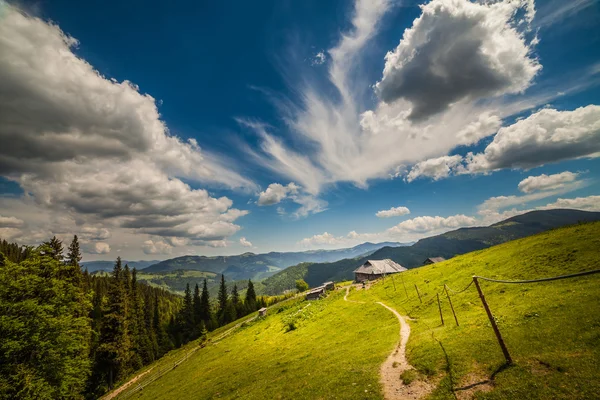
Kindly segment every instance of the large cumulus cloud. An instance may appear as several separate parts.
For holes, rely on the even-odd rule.
[[[160,115],[154,98],[142,92],[131,82],[106,78],[75,53],[78,42],[54,24],[22,13],[12,6],[0,1],[0,143],[0,175],[18,183],[25,192],[30,204],[50,209],[79,226],[104,226],[157,236],[189,238],[197,243],[220,243],[241,228],[233,222],[247,212],[232,208],[232,201],[226,197],[214,198],[204,189],[193,188],[181,179],[230,188],[256,188],[253,183],[235,172],[235,163],[200,149],[195,140],[184,141],[170,133]],[[21,239],[31,239],[37,225],[31,217],[21,228]],[[110,250],[110,245],[89,245],[90,252],[104,253]]]
[[[376,84],[377,92],[383,101],[390,103],[402,98],[412,103],[410,118],[414,120],[422,119],[444,110],[457,101],[520,92],[527,88],[541,67],[537,60],[531,56],[531,49],[524,36],[516,27],[521,23],[527,23],[533,16],[533,3],[523,1],[502,1],[489,4],[458,0],[433,0],[422,7],[422,15],[414,21],[412,28],[406,30],[398,48],[387,54],[382,80]],[[526,17],[516,18],[517,12],[524,7]]]

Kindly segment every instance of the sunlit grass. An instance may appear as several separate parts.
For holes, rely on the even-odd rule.
[[[502,369],[504,359],[474,285],[463,294],[450,294],[461,326],[456,325],[442,285],[446,284],[457,291],[467,286],[473,275],[515,280],[554,276],[600,268],[600,223],[580,225],[552,231],[454,258],[448,261],[406,272],[374,285],[370,291],[357,291],[351,299],[366,301],[380,300],[417,320],[411,322],[412,335],[408,345],[408,359],[423,375],[444,376],[431,398],[454,398],[453,389],[458,393],[464,384],[493,378],[493,391],[479,394],[480,398],[565,398],[594,398],[600,391],[600,316],[597,308],[600,304],[600,274],[574,279],[523,285],[509,285],[481,281],[482,288],[515,363],[512,367]],[[445,325],[441,324],[435,293],[440,293]],[[418,300],[415,283],[421,293],[423,304]]]

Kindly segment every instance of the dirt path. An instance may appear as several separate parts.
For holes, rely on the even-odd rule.
[[[116,397],[117,396],[131,385],[137,381],[142,377],[152,371],[154,367],[151,368],[142,373],[137,375],[133,378],[116,389],[108,394],[104,397],[100,398],[103,400],[110,400]]]
[[[406,347],[410,334],[410,327],[403,317],[394,309],[381,302],[376,303],[392,312],[400,322],[400,340],[396,347],[382,365],[380,370],[381,378],[381,382],[384,389],[384,396],[386,400],[415,399],[419,399],[427,395],[434,387],[425,381],[417,380],[405,385],[401,378],[401,374],[406,371],[414,369],[408,362],[406,358]]]
[[[350,300],[346,297],[349,295],[349,291],[352,285],[350,285],[346,287],[346,292],[344,298],[345,301],[354,303],[363,304],[364,304],[364,302],[358,301]]]

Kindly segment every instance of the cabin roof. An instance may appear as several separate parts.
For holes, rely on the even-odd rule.
[[[385,259],[383,260],[368,260],[362,265],[354,271],[355,273],[372,274],[384,274],[395,273],[400,272],[408,270],[390,259]]]
[[[431,263],[435,263],[445,261],[445,258],[441,257],[430,257],[425,260],[425,262],[430,261]]]

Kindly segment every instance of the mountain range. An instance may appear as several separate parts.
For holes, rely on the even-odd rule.
[[[161,273],[179,270],[191,270],[211,272],[225,275],[227,279],[236,280],[250,279],[259,280],[266,278],[288,267],[304,262],[331,262],[347,258],[366,256],[384,247],[392,248],[402,246],[411,245],[394,242],[372,243],[368,242],[349,248],[330,250],[317,250],[298,252],[272,252],[261,254],[247,252],[239,255],[229,256],[195,256],[189,255],[161,261],[147,267],[143,271],[147,273]]]
[[[82,267],[90,272],[102,271],[106,271],[108,272],[113,270],[115,264],[115,260],[99,260],[97,261],[86,261],[81,263]],[[153,260],[145,261],[144,260],[138,261],[122,260],[123,265],[127,264],[131,268],[135,268],[139,270],[146,268],[161,261],[157,260]]]
[[[399,247],[384,247],[368,255],[344,259],[329,263],[317,262],[313,263],[305,262],[279,272],[263,281],[265,294],[275,294],[294,287],[295,280],[303,279],[312,287],[329,280],[338,281],[353,279],[353,270],[361,265],[368,259],[391,259],[409,269],[421,266],[426,258],[433,257],[442,257],[447,259],[457,255],[487,248],[491,246],[527,236],[551,229],[580,222],[600,221],[600,212],[589,212],[577,210],[561,209],[534,211],[507,219],[486,227],[462,228],[439,235],[422,239],[411,246]]]

